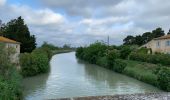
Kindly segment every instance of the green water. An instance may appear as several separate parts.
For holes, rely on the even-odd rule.
[[[81,61],[77,60],[75,56],[75,52],[71,52],[71,53],[58,54],[54,56],[53,57],[50,63],[51,67],[51,71],[49,73],[41,75],[35,77],[27,78],[23,80],[24,90],[23,94],[25,99],[28,100],[32,100],[51,99],[69,97],[89,96],[104,95],[125,94],[139,93],[152,92],[158,92],[162,91],[157,88],[139,81],[134,79],[114,72],[98,66],[89,64]]]

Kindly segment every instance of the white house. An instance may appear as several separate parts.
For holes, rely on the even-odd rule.
[[[15,52],[10,58],[10,61],[13,63],[18,64],[19,62],[20,48],[20,42],[15,41],[4,37],[0,36],[0,43],[6,44],[5,45],[5,47],[8,48],[14,48]]]
[[[143,47],[150,48],[151,49],[153,53],[158,52],[163,53],[170,54],[170,35],[166,35],[161,37],[155,38],[149,42],[142,46]]]

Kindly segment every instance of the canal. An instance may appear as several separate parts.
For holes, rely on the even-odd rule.
[[[157,88],[139,81],[124,75],[119,74],[101,67],[95,65],[89,64],[85,62],[77,60],[75,56],[75,52],[71,52],[71,53],[58,54],[53,56],[50,63],[51,68],[49,73],[40,75],[35,77],[25,78],[23,81],[23,85],[24,89],[23,93],[24,97],[25,100],[33,100],[52,99],[70,97],[91,96],[107,95],[122,94],[142,93],[151,92],[158,92],[162,91]]]

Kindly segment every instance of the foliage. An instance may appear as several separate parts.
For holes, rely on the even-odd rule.
[[[83,59],[84,54],[83,53],[84,48],[82,47],[80,47],[76,49],[76,57],[80,57],[78,58]]]
[[[96,64],[103,67],[107,68],[108,64],[107,66],[107,60],[106,56],[102,57],[99,57],[97,60]]]
[[[163,28],[157,28],[151,32],[146,32],[141,35],[134,36],[128,35],[123,41],[125,46],[126,45],[135,45],[133,44],[137,45],[141,46],[141,45],[145,44],[150,41],[154,38],[161,37],[159,36],[164,36],[165,34],[163,30],[161,29]]]
[[[156,74],[153,73],[153,69],[154,71],[156,67],[160,67],[158,66],[153,64],[142,62],[128,60],[124,60],[124,61],[127,65],[123,72],[123,73],[127,75],[135,78],[141,81],[148,83],[152,85],[157,86],[157,78]]]
[[[12,51],[7,49],[6,49],[4,45],[2,44],[0,44],[0,49],[1,47],[0,52],[0,100],[16,100],[21,99],[21,88],[20,84],[21,80],[21,76],[17,70],[16,71],[16,66],[13,64],[11,64],[9,57],[11,53],[10,51]]]
[[[49,60],[50,60],[53,54],[52,50],[53,51],[60,49],[59,48],[53,45],[46,42],[45,41],[39,49],[40,50],[41,48],[41,51],[45,51],[47,55]]]
[[[71,45],[69,44],[64,44],[63,47],[65,49],[70,49],[71,47]]]
[[[133,60],[145,62],[156,64],[168,65],[169,67],[170,63],[170,55],[168,54],[153,54],[155,55],[150,54],[146,54],[133,52],[133,54],[132,52],[129,57],[132,61]]]
[[[116,59],[114,62],[113,70],[116,72],[122,73],[127,65],[124,61],[120,59]]]
[[[24,77],[29,76],[33,76],[38,74],[47,72],[49,68],[49,59],[47,53],[41,49],[37,49],[35,50],[31,53],[25,53],[20,56],[21,72]]]
[[[104,43],[97,42],[93,44],[92,43],[89,47],[81,48],[81,47],[77,49],[76,55],[77,57],[87,61],[93,64],[96,64],[98,58],[101,57],[105,56],[107,47]]]
[[[30,34],[29,30],[27,26],[24,22],[24,21],[25,20],[20,17],[16,18],[18,19],[14,19],[9,22],[6,24],[1,28],[2,30],[3,36],[4,36],[11,39],[15,40],[21,43],[21,50],[22,54],[24,52],[32,52],[32,49],[33,51],[36,47],[36,40],[34,35],[30,35]]]
[[[160,87],[160,88],[169,92],[170,92],[170,68],[164,67],[162,67],[159,72],[158,75],[158,84]]]
[[[120,53],[120,58],[123,59],[127,59],[129,55],[132,51],[135,51],[138,47],[139,46],[131,45],[132,46],[128,45],[123,45],[119,47]]]
[[[167,34],[168,35],[170,35],[170,28]]]
[[[112,68],[114,65],[115,58],[116,59],[120,57],[120,52],[118,50],[112,49],[114,50],[109,50],[106,56],[107,61],[107,65],[109,69],[113,69]]]
[[[150,50],[150,49],[143,47],[135,51],[138,53],[144,54],[148,54]]]

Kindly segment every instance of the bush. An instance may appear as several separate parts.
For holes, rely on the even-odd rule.
[[[21,99],[21,94],[22,96],[21,91],[21,78],[22,78],[18,71],[16,69],[17,67],[13,64],[11,62],[9,58],[10,58],[11,51],[7,49],[5,49],[4,45],[0,44],[0,49],[1,47],[0,52],[0,100],[17,100]]]
[[[21,55],[20,60],[21,68],[21,72],[24,77],[27,76],[33,76],[38,74],[47,72],[49,68],[49,60],[48,56],[46,52],[41,50],[41,49],[37,50],[36,50],[31,53],[25,53]]]
[[[158,84],[160,88],[169,92],[170,92],[170,69],[165,67],[162,67],[158,74]]]
[[[90,45],[90,46],[83,48],[81,47],[77,49],[76,56],[81,59],[89,62],[93,64],[96,64],[98,58],[101,57],[105,56],[106,51],[107,47],[104,43],[97,42],[95,43]]]
[[[124,59],[128,58],[129,54],[133,51],[132,50],[130,46],[122,46],[122,48],[120,50],[120,58]]]
[[[116,59],[114,62],[113,70],[116,72],[122,73],[127,65],[124,61],[120,59]]]
[[[113,69],[112,68],[114,65],[115,58],[116,59],[120,57],[120,52],[119,51],[114,49],[115,50],[109,50],[106,56],[107,61],[107,65],[109,69]]]
[[[169,65],[170,65],[170,55],[168,54],[156,54],[152,55],[150,54],[146,54],[140,53],[132,52],[129,57],[132,61],[133,60],[145,62],[156,64]]]
[[[20,86],[21,80],[21,75],[15,70],[17,69],[11,68],[10,67],[9,73],[10,73],[8,77],[9,78],[4,78],[4,77],[0,75],[0,100],[17,100],[21,99],[22,95],[21,84]],[[10,66],[13,67],[15,66]]]
[[[99,57],[97,60],[96,64],[103,67],[107,67],[107,60],[105,56],[103,57]]]

